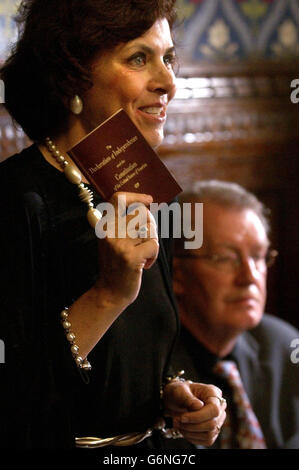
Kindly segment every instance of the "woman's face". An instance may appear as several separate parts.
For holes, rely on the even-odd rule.
[[[122,107],[124,109],[151,146],[155,148],[160,144],[163,138],[163,130],[166,119],[166,110],[169,102],[175,95],[175,79],[173,68],[176,58],[168,22],[165,18],[157,21],[144,35],[126,43],[119,44],[114,49],[103,54],[93,62],[93,81],[94,85],[83,97],[84,108],[79,118],[85,134],[89,132]]]

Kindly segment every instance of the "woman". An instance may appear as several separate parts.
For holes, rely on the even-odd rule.
[[[174,0],[119,1],[103,0],[32,0],[23,2],[20,19],[25,28],[15,50],[2,69],[6,90],[6,107],[35,144],[20,154],[10,158],[1,165],[1,203],[3,257],[1,283],[1,330],[6,347],[5,407],[9,414],[1,430],[2,445],[21,447],[73,447],[77,436],[113,437],[126,433],[142,433],[153,426],[162,413],[172,417],[174,427],[193,443],[207,445],[213,444],[225,417],[224,405],[218,388],[174,380],[165,386],[161,411],[160,388],[170,370],[170,359],[177,333],[178,321],[169,277],[167,248],[158,238],[126,239],[109,238],[98,240],[86,219],[87,206],[79,199],[75,182],[87,198],[88,206],[92,205],[84,178],[65,178],[66,168],[74,165],[66,153],[79,140],[121,107],[125,110],[153,148],[162,142],[167,105],[176,93],[173,68],[176,58],[170,29],[174,20]],[[152,200],[150,195],[126,193],[127,203],[137,202],[147,206]],[[159,445],[154,435],[143,442],[145,446]],[[117,193],[110,202],[117,206]],[[94,207],[101,199],[95,194]],[[152,222],[148,211],[148,229]]]

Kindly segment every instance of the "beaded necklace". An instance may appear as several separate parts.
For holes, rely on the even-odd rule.
[[[74,165],[70,164],[65,158],[51,139],[48,136],[45,140],[45,145],[48,150],[62,169],[67,179],[73,184],[77,185],[79,190],[79,197],[81,201],[87,204],[88,208],[87,217],[88,221],[93,228],[95,227],[97,222],[101,219],[102,215],[94,206],[93,199],[94,197],[92,191],[87,187],[86,187],[82,181],[82,176],[80,172],[76,169]]]

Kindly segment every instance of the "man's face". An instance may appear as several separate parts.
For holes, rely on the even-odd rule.
[[[255,326],[260,322],[264,310],[266,298],[266,286],[267,268],[264,259],[269,246],[267,235],[260,219],[251,209],[243,210],[224,208],[208,201],[204,204],[203,215],[203,246],[198,250],[187,250],[190,257],[179,257],[175,259],[175,289],[184,306],[184,315],[192,315],[195,328],[201,328],[205,331],[224,333],[228,332],[236,334]],[[197,255],[201,257],[192,257]]]

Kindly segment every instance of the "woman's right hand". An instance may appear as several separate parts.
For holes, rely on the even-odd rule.
[[[121,238],[114,236],[109,236],[99,239],[98,244],[99,272],[98,280],[92,288],[86,292],[70,306],[68,319],[71,324],[71,329],[76,338],[76,343],[79,347],[80,357],[85,358],[128,305],[132,303],[138,295],[142,278],[143,269],[149,269],[157,259],[159,248],[157,229],[154,217],[146,207],[152,202],[152,198],[143,194],[129,193],[115,193],[110,202],[115,209],[114,214],[117,236],[118,230],[117,224],[118,218],[118,196],[123,195],[127,196],[125,206],[120,205],[123,219],[121,219],[126,225],[134,218],[134,214],[127,215],[125,209],[133,203],[142,204],[145,212],[145,224],[148,229],[146,237],[138,238],[132,238],[132,232]]]
[[[114,229],[113,234],[106,230],[106,237],[98,240],[99,275],[96,286],[108,303],[124,308],[135,300],[139,292],[142,278],[143,269],[149,269],[157,259],[159,248],[157,229],[155,220],[147,207],[152,201],[152,197],[143,194],[124,192],[117,192],[112,197],[109,202],[114,207],[113,216],[113,220],[109,221]],[[137,217],[138,213],[142,216],[143,221],[142,226],[147,228],[142,236],[138,238],[138,231],[140,227],[134,227],[129,230],[128,224],[133,225],[133,219]],[[129,214],[126,213],[129,206],[134,208],[136,204],[138,211],[137,215],[134,211]],[[121,228],[125,227],[126,231],[120,232],[119,221],[121,224]]]

